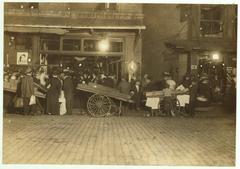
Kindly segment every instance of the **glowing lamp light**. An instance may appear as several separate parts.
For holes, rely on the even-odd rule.
[[[80,67],[83,65],[80,63],[79,66]]]
[[[133,61],[131,61],[128,65],[128,69],[129,73],[135,73],[137,69],[137,64]]]
[[[105,52],[109,50],[109,42],[106,38],[105,40],[101,40],[98,45],[100,51]]]
[[[218,54],[213,54],[212,57],[213,60],[219,60],[220,58]]]
[[[31,58],[28,58],[28,62],[31,62]]]

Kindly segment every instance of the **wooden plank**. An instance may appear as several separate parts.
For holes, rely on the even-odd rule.
[[[85,84],[80,84],[77,86],[77,90],[85,91],[87,92],[103,95],[107,96],[111,98],[118,99],[116,100],[121,100],[127,102],[133,103],[133,100],[131,100],[131,96],[126,94],[121,93],[116,89],[115,89],[101,85],[92,83],[87,84],[89,85]]]
[[[10,86],[9,83],[5,83],[4,81],[4,91],[13,92],[11,93],[16,93],[17,85],[11,84]],[[42,98],[46,98],[46,95],[40,92],[36,91],[34,92],[36,93],[34,93],[36,97]]]
[[[164,92],[162,91],[153,91],[151,92],[146,92],[146,97],[150,97],[148,98],[155,97],[161,97],[159,98],[164,97]],[[175,91],[171,91],[172,96],[173,95],[176,95],[187,94],[188,92],[179,91],[173,90]]]

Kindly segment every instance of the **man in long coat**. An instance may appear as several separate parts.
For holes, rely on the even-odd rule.
[[[34,86],[31,68],[27,68],[26,73],[25,71],[26,75],[22,78],[21,90],[21,94],[23,99],[23,103],[24,113],[25,115],[29,115],[30,113],[30,104],[29,106],[31,96],[34,95]]]
[[[58,70],[53,70],[52,75],[52,79],[51,77],[50,82],[48,86],[47,97],[47,114],[51,115],[51,114],[55,115],[59,115],[60,113],[59,108],[60,110],[59,96],[60,98],[61,90],[62,86],[61,81],[58,76],[59,72]]]
[[[65,74],[63,81],[63,86],[64,96],[66,100],[66,105],[67,115],[71,115],[72,114],[73,100],[73,95],[74,89],[72,77],[71,78],[69,70],[64,70],[64,74]]]

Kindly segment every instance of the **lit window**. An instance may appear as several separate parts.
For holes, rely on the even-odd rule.
[[[201,12],[200,29],[201,37],[222,37],[223,33],[223,24],[222,20],[223,16],[223,8],[220,6],[201,6]]]

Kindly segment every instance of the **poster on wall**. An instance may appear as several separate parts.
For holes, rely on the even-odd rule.
[[[28,63],[28,52],[17,52],[17,65],[27,65]]]

